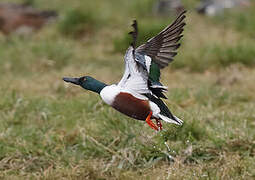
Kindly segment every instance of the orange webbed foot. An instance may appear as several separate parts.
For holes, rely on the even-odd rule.
[[[157,131],[158,131],[158,127],[151,121],[152,112],[150,112],[146,119],[147,124],[153,129]]]

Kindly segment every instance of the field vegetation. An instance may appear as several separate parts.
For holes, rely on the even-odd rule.
[[[134,120],[119,113],[103,103],[97,95],[61,81],[63,76],[78,76],[89,75],[109,84],[118,82],[123,74],[123,54],[131,41],[127,34],[131,29],[132,20],[136,17],[140,31],[139,44],[158,32],[173,20],[175,16],[163,17],[153,15],[151,11],[153,0],[114,0],[108,1],[90,0],[36,0],[31,2],[34,7],[45,9],[56,9],[59,14],[59,20],[48,25],[39,32],[29,36],[22,37],[14,34],[7,37],[0,33],[0,179],[239,179],[255,179],[255,173],[255,30],[255,4],[249,8],[230,11],[216,17],[207,17],[199,15],[193,10],[198,0],[183,0],[188,10],[184,35],[179,53],[169,67],[162,71],[162,82],[169,87],[166,103],[173,113],[184,120],[184,125],[180,127],[169,124],[163,124],[164,131],[156,133],[144,122]],[[17,0],[8,0],[8,2],[21,2]]]

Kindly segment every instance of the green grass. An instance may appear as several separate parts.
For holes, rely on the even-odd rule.
[[[253,8],[247,9],[245,9],[245,14],[243,9],[237,9],[233,11],[227,11],[223,14],[215,17],[214,20],[220,23],[224,22],[223,23],[224,26],[228,26],[232,27],[248,36],[254,37],[255,33],[254,34],[255,22],[254,18],[250,18],[253,17],[254,17],[255,14]],[[253,1],[251,5],[254,6],[254,2]]]
[[[81,1],[73,2],[66,0],[39,0],[33,2],[34,7],[56,9],[60,12],[60,18],[56,23],[50,24],[37,33],[27,37],[12,35],[6,38],[0,33],[0,97],[0,179],[192,179],[254,179],[255,145],[254,121],[255,95],[254,45],[248,21],[249,17],[245,15],[244,27],[241,31],[234,23],[229,23],[229,18],[224,18],[220,21],[200,16],[190,10],[187,15],[187,24],[179,53],[169,67],[162,71],[162,82],[169,87],[166,103],[173,113],[185,121],[182,127],[164,123],[162,132],[156,133],[144,122],[134,120],[123,115],[103,103],[97,95],[61,81],[63,76],[77,76],[90,75],[109,84],[118,82],[123,72],[123,53],[130,43],[128,33],[133,19],[137,18],[140,32],[139,43],[143,42],[164,28],[173,18],[159,17],[150,14],[151,1],[114,1],[110,3],[106,1]],[[184,1],[189,10],[195,5],[195,1]],[[231,21],[240,23],[236,14]],[[89,32],[85,30],[88,24],[93,28]],[[166,148],[165,142],[170,147],[170,151]],[[141,10],[144,2],[146,7]],[[250,13],[255,9],[251,7]]]
[[[199,52],[197,51],[189,52],[186,54],[180,54],[180,55],[173,66],[175,68],[184,68],[186,67],[192,71],[196,71],[199,72],[207,70],[209,68],[217,68],[229,66],[233,64],[242,64],[248,67],[253,67],[255,64],[255,44],[251,41],[253,40],[245,40],[247,41],[242,41],[237,44],[233,44],[233,45],[222,43],[224,44],[219,44],[217,43],[202,47]],[[186,60],[189,59],[189,61]]]
[[[97,29],[100,23],[99,19],[96,19],[96,16],[92,14],[94,13],[88,12],[84,12],[84,10],[76,9],[72,9],[68,11],[67,11],[60,21],[58,27],[59,31],[65,35],[76,37],[78,38],[80,36],[87,34],[87,35],[90,34]]]

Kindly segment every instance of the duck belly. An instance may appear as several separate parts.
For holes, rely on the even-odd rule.
[[[151,110],[150,108],[149,101],[147,100],[143,100],[139,99],[128,93],[122,92],[120,92],[115,98],[111,106],[120,112],[130,117],[140,120],[145,120],[146,118],[149,114]]]

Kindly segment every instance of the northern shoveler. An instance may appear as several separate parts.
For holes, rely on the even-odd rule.
[[[149,40],[144,44],[136,48],[136,40],[138,33],[136,20],[135,19],[132,25],[135,31],[130,32],[133,38],[131,45],[127,50],[124,58],[125,62],[125,71],[122,78],[118,84],[107,85],[89,76],[85,76],[77,78],[64,77],[63,81],[79,85],[85,89],[98,93],[104,102],[120,112],[135,119],[146,121],[151,128],[155,130],[162,130],[162,125],[160,121],[162,120],[166,122],[180,125],[184,122],[172,114],[168,108],[160,98],[166,98],[163,92],[167,91],[167,87],[162,85],[159,81],[160,77],[160,70],[168,65],[172,61],[174,56],[178,53],[176,51],[180,46],[179,40],[182,38],[183,27],[185,26],[184,20],[186,11],[183,11],[172,24],[168,26],[157,35]],[[155,119],[157,123],[154,124],[151,119]]]

